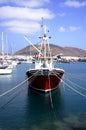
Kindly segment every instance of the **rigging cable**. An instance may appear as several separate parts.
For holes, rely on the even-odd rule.
[[[86,83],[86,80],[84,79],[79,78],[81,77],[76,77],[76,75],[69,73],[65,73],[67,74],[74,78],[78,79],[79,80],[85,81]]]
[[[75,92],[81,96],[85,97],[86,99],[86,95],[83,94],[77,90],[72,87],[64,81],[62,80],[64,83],[65,84],[71,89]],[[56,75],[57,79],[58,77],[61,81],[61,78],[54,73],[56,72],[52,72]]]
[[[81,87],[77,84],[74,82],[73,82],[67,78],[67,82],[68,80],[72,85],[77,86],[77,87],[82,89],[86,91],[86,88],[82,87]]]
[[[27,79],[17,85],[11,89],[1,94],[0,97],[4,96],[9,93],[23,84],[29,79],[27,77]]]
[[[4,96],[17,88],[22,85],[31,78],[32,78],[33,75],[31,75],[31,76],[17,85],[11,89],[5,92],[0,95],[0,99],[3,95]],[[36,74],[38,71],[35,73]]]
[[[48,75],[49,86],[50,90],[49,92],[51,104],[51,107],[53,111],[54,117],[56,120],[56,114],[54,108],[54,106],[52,98],[51,86],[50,81],[50,76],[49,78],[50,72]]]
[[[9,93],[20,86],[21,85],[22,85],[33,76],[34,75],[31,76],[19,84],[13,88],[7,91],[0,95],[0,97],[2,97]],[[13,98],[14,100],[18,95],[20,92],[20,91],[14,95],[11,99],[0,107],[0,109],[5,109],[5,108],[12,100],[13,102]],[[35,74],[39,72],[37,70],[37,72]]]
[[[50,78],[48,73],[48,78],[50,91],[49,90],[50,96],[51,105],[52,109],[54,108],[52,98],[51,87],[50,82]]]
[[[19,95],[20,91],[14,95],[10,100],[7,101],[9,102],[7,102],[0,107],[0,111],[1,109],[5,109],[5,107],[12,101]]]

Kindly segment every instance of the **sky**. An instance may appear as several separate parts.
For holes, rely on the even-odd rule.
[[[15,52],[24,48],[30,44],[25,40],[24,35],[28,35],[27,36],[33,44],[35,44],[40,41],[39,40],[38,37],[40,36],[41,30],[42,16],[44,19],[44,25],[45,23],[48,31],[49,29],[48,35],[52,37],[50,41],[48,42],[55,44],[59,46],[66,47],[74,47],[86,50],[86,0],[0,0],[0,53],[2,49],[2,31],[4,35],[4,41],[3,39],[4,45],[4,49],[9,48],[6,50],[10,51],[14,51]]]

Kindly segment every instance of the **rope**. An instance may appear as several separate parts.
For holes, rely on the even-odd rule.
[[[34,78],[30,80],[32,81],[31,82],[37,77],[33,77],[34,76],[33,75],[28,79],[32,78],[32,77]],[[37,74],[37,73],[41,70],[39,70],[33,74],[36,76]]]
[[[32,77],[34,75],[31,76],[17,85],[11,89],[5,92],[0,95],[0,98],[4,96],[17,88],[22,85]],[[35,73],[36,74],[38,71]]]
[[[86,91],[86,89],[82,87],[81,87],[77,84],[71,81],[67,78],[67,82],[68,80],[72,85],[76,85],[77,87],[82,89]]]
[[[50,91],[49,92],[51,104],[52,111],[53,109],[54,118],[57,119],[56,114],[54,108],[54,106],[52,98],[51,88],[50,81],[50,76],[49,78],[50,73],[48,75],[49,85]]]
[[[69,85],[65,82],[63,81],[68,87],[78,94],[86,98],[86,95],[83,94]]]
[[[69,73],[65,73],[67,74],[74,78],[78,79],[79,80],[85,81],[86,83],[86,80],[84,79],[79,78],[81,77],[76,77],[76,75]]]
[[[13,88],[7,91],[0,95],[0,97],[4,96],[12,91],[17,88],[21,85],[25,83],[28,79],[27,77],[27,79],[17,85]]]
[[[19,84],[13,88],[7,91],[0,95],[0,97],[1,97],[9,93],[13,90],[17,88],[21,85],[23,84],[33,76],[34,75],[31,76]],[[12,101],[19,95],[20,91],[13,96],[13,97],[0,107],[0,112],[2,108],[2,110],[5,109],[6,106]],[[37,70],[37,72],[35,74],[39,72]]]
[[[51,89],[50,80],[49,73],[48,76],[49,84],[50,92],[49,90],[50,96],[51,105],[52,109],[54,108],[52,98]]]
[[[86,95],[83,94],[77,90],[73,88],[68,84],[64,81],[62,80],[64,83],[65,84],[71,89],[78,94],[86,98]],[[60,78],[53,72],[60,80],[62,79]]]
[[[11,98],[5,103],[1,106],[0,107],[0,111],[4,110],[7,106],[8,104],[9,106],[9,102],[10,103],[19,95],[21,91],[18,92]],[[24,89],[24,88],[23,87],[23,89]]]
[[[0,107],[0,109],[5,109],[6,106],[12,101],[14,100],[12,99],[15,99],[19,93],[19,91],[17,94],[13,96],[10,100],[7,101],[9,102],[7,102]]]

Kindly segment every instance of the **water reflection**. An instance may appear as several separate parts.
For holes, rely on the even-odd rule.
[[[26,118],[28,119],[25,119],[29,122],[28,126],[31,126],[31,124],[34,125],[32,124],[36,125],[34,124],[38,125],[40,123],[50,121],[48,122],[52,122],[58,119],[61,119],[63,116],[63,111],[64,107],[63,102],[61,96],[60,90],[59,88],[57,89],[51,93],[45,93],[47,94],[42,93],[38,93],[38,92],[31,90],[33,89],[28,89],[28,93],[26,105]],[[51,103],[51,99],[52,97],[52,101]],[[53,102],[53,106],[52,108],[52,104]]]
[[[10,84],[12,80],[12,75],[0,75],[0,94],[1,94],[9,88],[8,86],[12,86]]]
[[[80,120],[80,116],[83,114],[79,114],[73,115],[74,114],[66,115],[65,114],[65,106],[63,98],[61,93],[61,89],[59,87],[58,89],[54,91],[51,94],[53,95],[51,95],[53,103],[53,108],[52,106],[50,96],[50,93],[45,94],[36,92],[36,91],[31,90],[33,89],[28,89],[28,93],[26,101],[26,113],[25,118],[26,116],[26,122],[27,128],[29,128],[31,130],[37,130],[35,129],[40,130],[46,129],[49,130],[71,130],[69,129],[74,130],[76,128],[81,128],[83,126],[85,129],[86,127],[86,117],[85,115],[83,119],[85,119],[85,120],[81,122]]]
[[[2,83],[2,80],[4,84],[4,81],[11,81],[12,77],[12,75],[0,75],[0,80]]]

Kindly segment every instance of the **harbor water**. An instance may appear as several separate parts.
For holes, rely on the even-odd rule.
[[[12,74],[10,75],[0,75],[0,95],[3,95],[1,96],[0,97],[0,130],[85,130],[86,128],[86,62],[78,62],[74,63],[56,63],[55,66],[63,68],[65,71],[64,77],[63,78],[63,82],[61,82],[56,90],[45,94],[34,91],[30,89],[29,88],[28,82],[26,81],[27,77],[26,76],[26,72],[29,67],[29,66],[34,67],[34,64],[21,63],[14,68]],[[7,91],[9,92],[6,94],[4,93],[7,92]],[[11,89],[15,87],[15,89]],[[13,90],[11,91],[9,91],[9,90]]]

